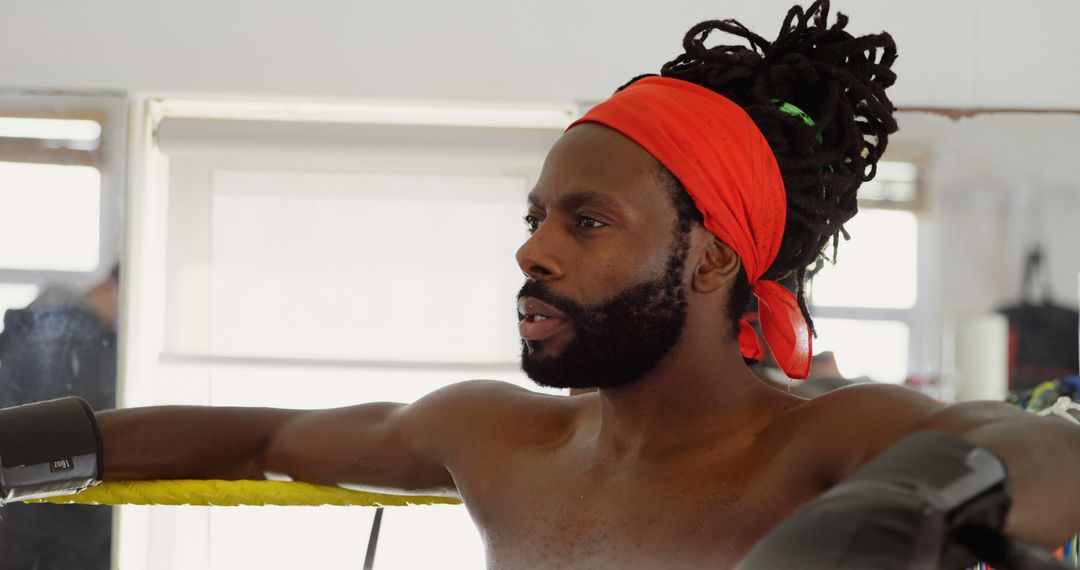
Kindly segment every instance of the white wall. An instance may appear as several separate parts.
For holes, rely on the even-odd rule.
[[[632,75],[653,70],[679,52],[683,32],[702,19],[735,17],[767,37],[774,35],[791,0],[572,1],[473,0],[469,2],[328,0],[192,0],[165,2],[149,0],[47,1],[0,0],[0,87],[89,88],[254,95],[563,102],[601,99]],[[1080,18],[1080,3],[1073,0],[1034,0],[1022,6],[1012,0],[851,0],[835,3],[851,15],[855,32],[892,31],[901,49],[894,99],[901,105],[1080,107],[1080,77],[1073,55],[1080,52],[1080,36],[1072,28]]]
[[[1043,114],[993,115],[953,122],[941,117],[903,113],[898,118],[902,128],[893,140],[894,147],[902,152],[921,147],[930,154],[923,172],[927,203],[922,225],[935,249],[926,253],[931,259],[928,288],[937,293],[931,317],[938,324],[945,350],[942,366],[946,373],[950,366],[951,333],[964,314],[991,311],[1018,300],[1025,251],[1034,243],[1043,243],[1055,303],[1077,306],[1077,276],[1080,271],[1080,167],[1075,156],[1080,147],[1080,115]]]

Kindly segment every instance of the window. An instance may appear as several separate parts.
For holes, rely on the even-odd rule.
[[[0,202],[3,206],[3,222],[0,226],[0,243],[21,245],[0,249],[0,266],[13,269],[88,272],[95,270],[99,264],[101,177],[98,169],[90,166],[12,162],[0,162]]]
[[[575,115],[572,109],[539,110],[347,105],[149,100],[143,148],[147,166],[132,197],[133,234],[130,265],[126,405],[166,403],[322,408],[376,401],[410,402],[448,383],[475,378],[498,378],[536,389],[518,369],[519,348],[513,313],[515,293],[523,281],[513,253],[527,236],[522,219],[526,198],[548,149]],[[374,511],[367,509],[125,509],[121,519],[120,566],[164,568],[276,568],[354,566],[362,559]],[[378,568],[483,567],[481,539],[463,506],[386,510],[376,559]],[[414,548],[419,528],[432,528],[430,548]]]
[[[866,377],[880,382],[902,383],[921,359],[914,337],[922,331],[918,297],[920,273],[919,261],[918,173],[914,164],[900,162],[881,162],[876,179],[860,188],[860,212],[845,226],[851,237],[850,241],[841,241],[836,265],[826,263],[812,279],[810,301],[818,336],[814,343],[815,355],[828,350],[834,353],[840,373],[847,378]]]
[[[44,287],[57,285],[78,289],[107,274],[118,255],[121,239],[122,166],[126,108],[123,96],[0,91],[0,245],[0,313],[0,318],[7,310],[22,308],[34,300]]]

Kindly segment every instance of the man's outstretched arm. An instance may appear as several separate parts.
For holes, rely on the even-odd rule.
[[[110,480],[191,478],[200,479],[259,479],[281,477],[321,484],[346,484],[419,492],[454,493],[454,481],[446,467],[456,433],[463,433],[468,412],[478,393],[506,390],[495,383],[471,382],[446,387],[410,404],[374,403],[334,409],[305,411],[280,409],[171,406],[114,410],[98,413],[104,449],[104,478]]]
[[[310,412],[283,409],[186,406],[155,406],[104,411],[96,414],[102,436],[105,480],[172,479],[264,479],[265,450],[279,429],[293,419]]]

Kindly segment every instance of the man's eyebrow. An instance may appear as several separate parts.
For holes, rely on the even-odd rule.
[[[609,196],[605,194],[592,191],[583,191],[561,194],[556,202],[555,206],[565,209],[573,209],[592,202],[610,206],[617,207],[617,203]],[[529,205],[539,208],[544,209],[544,203],[537,195],[531,194],[527,197]]]

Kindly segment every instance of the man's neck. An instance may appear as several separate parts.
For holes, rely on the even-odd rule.
[[[758,380],[744,363],[736,342],[704,353],[681,343],[656,369],[629,386],[598,391],[600,423],[595,442],[597,452],[602,458],[615,461],[656,458],[673,449],[680,448],[719,433],[734,440],[755,432],[786,405],[793,405],[797,398],[780,392]]]

